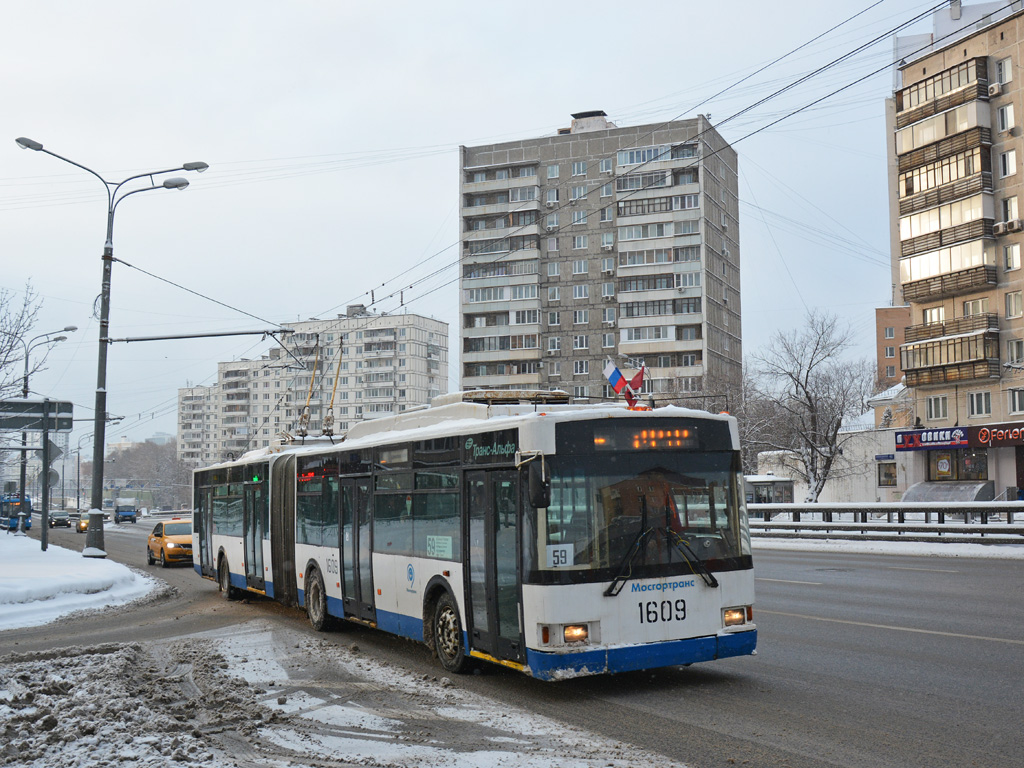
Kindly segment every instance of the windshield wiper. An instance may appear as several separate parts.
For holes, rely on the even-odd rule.
[[[633,542],[627,555],[623,560],[614,578],[603,594],[607,596],[616,596],[631,576],[632,570],[632,562],[640,551],[644,549],[648,537],[653,533],[653,529],[644,527],[637,535]]]
[[[615,576],[604,593],[605,596],[617,596],[632,574],[632,563],[638,553],[644,549],[648,538],[653,532],[653,528],[648,527],[648,519],[646,498],[645,494],[640,494],[639,499],[641,510],[641,521],[640,530],[632,543],[626,556],[621,563]]]
[[[666,538],[677,550],[709,587],[718,587],[719,583],[715,577],[707,568],[702,560],[693,551],[685,540],[677,532],[666,529]]]

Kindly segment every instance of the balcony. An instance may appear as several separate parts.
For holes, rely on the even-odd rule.
[[[902,199],[899,204],[899,212],[901,216],[906,215],[982,192],[992,192],[992,175],[990,171],[986,170],[974,176],[956,181],[922,193]],[[986,163],[987,153],[981,162]]]
[[[987,313],[960,318],[946,322],[916,325],[907,327],[905,333],[905,342],[909,343],[923,340],[957,335],[980,330],[998,331],[998,315],[994,313]]]
[[[999,335],[997,329],[984,327],[977,330],[930,340],[902,344],[900,349],[901,367],[905,373],[907,386],[911,387],[929,384],[940,384],[1000,377],[999,354]]]
[[[978,147],[989,147],[992,143],[990,127],[976,127],[967,131],[914,150],[899,157],[898,168],[898,173],[902,173],[943,158],[951,156]]]
[[[940,299],[997,285],[997,276],[996,267],[992,265],[984,265],[945,275],[941,275],[904,284],[902,290],[905,302],[922,302]]]
[[[973,84],[919,105],[911,109],[898,113],[896,120],[896,128],[900,129],[933,115],[943,112],[970,101],[979,100],[988,101],[988,86],[987,73],[979,72],[979,81]],[[985,59],[979,59],[979,65],[984,66]]]
[[[963,382],[981,379],[998,378],[1000,373],[1000,368],[998,360],[987,360],[955,364],[926,369],[905,372],[905,379],[907,387],[915,387],[924,385]]]
[[[995,221],[986,218],[965,223],[909,239],[901,241],[901,257],[906,257],[935,250],[971,240],[994,237],[993,227]]]

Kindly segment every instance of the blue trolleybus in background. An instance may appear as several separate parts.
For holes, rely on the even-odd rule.
[[[25,530],[31,529],[32,515],[31,499],[27,497],[22,498],[19,494],[5,494],[0,499],[0,519],[8,530],[16,530],[19,523],[19,515],[24,511],[25,519]]]
[[[195,571],[217,583],[227,599],[247,590],[305,609],[313,626],[322,630],[337,619],[361,623],[429,644],[446,670],[462,673],[477,660],[505,665],[546,680],[695,663],[754,653],[757,633],[753,621],[754,579],[735,418],[676,407],[632,410],[618,404],[572,405],[564,392],[478,391],[441,396],[432,406],[357,424],[338,442],[318,439],[302,445],[277,445],[195,472],[193,549]]]

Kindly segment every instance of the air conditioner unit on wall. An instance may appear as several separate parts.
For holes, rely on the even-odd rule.
[[[994,224],[993,228],[993,232],[995,236],[1001,236],[1007,234],[1007,224],[1002,222]]]
[[[1024,230],[1024,222],[1020,219],[1014,219],[1006,222],[1007,232],[1018,232]]]
[[[555,231],[556,227],[551,225],[548,225],[545,229],[549,232]]]
[[[602,249],[606,251],[610,251],[615,247],[611,244],[604,244],[603,246],[602,244]]]
[[[556,203],[557,202],[553,201],[550,200],[546,202],[546,206],[547,208],[551,208],[555,207]]]
[[[988,93],[989,97],[999,97],[1002,93],[1002,85],[999,83],[993,83],[988,86]]]

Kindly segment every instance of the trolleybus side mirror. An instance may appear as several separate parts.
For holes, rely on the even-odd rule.
[[[531,461],[528,465],[528,487],[530,504],[536,508],[546,508],[550,505],[551,495],[550,480],[547,475],[545,463],[542,456],[539,460]]]

